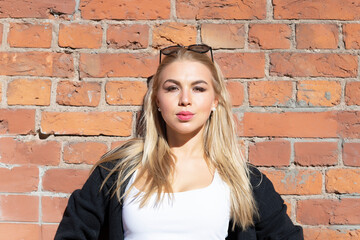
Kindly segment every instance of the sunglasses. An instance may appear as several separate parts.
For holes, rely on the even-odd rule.
[[[205,44],[195,44],[187,46],[175,45],[164,48],[160,50],[160,56],[159,63],[161,63],[161,55],[170,55],[176,53],[181,49],[185,49],[191,51],[199,53],[207,53],[209,50],[211,54],[211,59],[213,63],[213,56],[212,49],[211,47]]]

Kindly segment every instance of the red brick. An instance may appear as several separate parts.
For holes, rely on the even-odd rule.
[[[0,52],[0,65],[2,66],[0,69],[0,75],[4,75],[13,76],[17,75],[24,76],[22,75],[41,76],[64,77],[73,77],[73,59],[71,55],[66,53],[44,52]]]
[[[295,112],[273,113],[267,113],[245,112],[242,121],[243,129],[240,129],[240,135],[245,136],[258,136],[289,137],[325,137],[337,137],[337,126],[336,115],[332,112]]]
[[[94,49],[96,48],[100,48],[102,43],[102,30],[101,25],[79,24],[74,23],[70,24],[60,24],[59,35],[59,47],[82,48],[90,48]]]
[[[360,138],[360,112],[354,111],[341,111],[337,114],[338,128],[338,135],[344,138]]]
[[[62,81],[58,83],[57,92],[56,102],[61,105],[80,106],[90,106],[94,107],[99,105],[101,94],[101,84],[96,82],[82,82],[66,81]]]
[[[326,173],[326,191],[332,193],[353,194],[360,193],[360,169],[329,169]]]
[[[80,66],[81,74],[80,72],[82,78],[87,77],[148,77],[154,74],[159,61],[157,57],[147,54],[130,54],[126,53],[106,54],[87,54],[85,53],[80,55]]]
[[[265,55],[262,53],[215,53],[215,59],[220,66],[225,78],[260,78],[264,77],[265,59]]]
[[[206,23],[201,25],[201,36],[202,42],[214,48],[225,48],[229,49],[234,48],[244,48],[245,38],[245,29],[244,24],[214,24]]]
[[[27,166],[21,166],[19,167],[14,167],[11,169],[4,168],[0,168],[0,192],[9,192],[13,193],[30,192],[38,190],[39,176],[39,171],[37,167]]]
[[[335,106],[340,104],[341,98],[342,89],[341,88],[341,84],[337,81],[327,81],[311,80],[306,81],[301,81],[297,82],[297,102],[302,106],[325,106],[330,107]]]
[[[114,141],[116,142],[112,142],[111,145],[111,149],[113,149],[117,147],[121,146],[127,141]]]
[[[298,24],[296,27],[296,40],[298,49],[334,49],[338,48],[339,31],[337,25],[329,24]]]
[[[266,16],[266,0],[260,0],[254,1],[250,0],[238,1],[234,0],[212,1],[211,0],[197,1],[178,0],[176,3],[176,14],[178,18],[189,19],[264,19]]]
[[[360,24],[344,24],[343,26],[343,30],[345,46],[346,49],[360,49]]]
[[[107,44],[110,48],[131,49],[142,49],[148,47],[149,31],[149,26],[145,25],[138,24],[128,25],[123,24],[121,25],[109,25],[107,31]]]
[[[0,1],[0,18],[52,18],[57,15],[69,15],[75,13],[75,6],[76,2],[73,0],[53,1],[49,0],[43,1],[28,0],[30,1],[18,0],[13,0],[9,1]]]
[[[63,158],[66,163],[81,164],[79,163],[93,164],[97,162],[100,158],[102,155],[106,153],[108,149],[106,145],[107,144],[102,143],[92,142],[80,142],[76,143],[71,143],[65,146],[64,149],[64,153]]]
[[[39,215],[39,196],[14,195],[0,195],[0,221],[15,221],[30,222],[34,222],[38,221]]]
[[[273,76],[304,77],[357,77],[357,70],[358,66],[357,57],[352,55],[346,54],[318,53],[287,53],[274,53],[270,54],[270,74]]]
[[[345,93],[345,101],[347,105],[360,105],[360,82],[349,82],[346,84]]]
[[[354,230],[341,228],[339,229],[333,229],[321,227],[317,228],[304,228],[304,239],[309,240],[319,240],[323,239],[330,240],[356,240],[360,239],[360,230],[356,229]]]
[[[227,81],[226,84],[226,86],[231,98],[231,102],[233,106],[239,106],[243,104],[244,98],[244,87],[242,83],[240,82],[231,81]]]
[[[51,80],[35,79],[16,79],[8,83],[7,94],[7,101],[8,105],[31,105],[46,106],[50,105],[51,89],[51,84],[52,86]]]
[[[60,135],[100,135],[131,136],[132,116],[132,112],[43,112],[41,119],[41,127],[42,133]]]
[[[291,29],[289,25],[283,24],[251,24],[249,27],[249,44],[251,48],[262,49],[289,49],[290,47]]]
[[[263,171],[266,175],[272,182],[277,192],[281,194],[308,195],[321,194],[322,190],[322,175],[320,171],[312,170],[286,169],[288,170],[271,170]]]
[[[277,140],[273,141],[260,142],[250,143],[249,148],[249,161],[253,164],[259,166],[289,166],[290,162],[290,155],[291,149],[290,142],[283,140]]]
[[[48,165],[58,165],[60,161],[61,144],[55,141],[46,141],[36,140],[24,142],[10,138],[0,138],[0,153],[1,157],[0,162],[10,164],[25,164]]]
[[[34,133],[35,131],[35,110],[25,109],[0,109],[0,134],[25,134]]]
[[[360,19],[359,13],[360,9],[359,0],[349,1],[329,0],[325,2],[322,0],[304,0],[300,1],[288,0],[273,0],[274,16],[275,19],[326,19],[333,20],[331,19],[342,20],[356,20]]]
[[[178,44],[187,46],[196,43],[197,31],[196,26],[187,24],[171,22],[169,23],[165,23],[156,25],[153,30],[153,38],[152,42],[153,42],[152,46],[156,48],[160,48],[166,46]]]
[[[9,239],[16,240],[24,240],[22,239],[31,240],[37,240],[41,239],[41,230],[40,225],[34,224],[13,223],[0,223],[0,227],[1,239],[5,240]],[[43,240],[47,240],[49,239],[45,239]]]
[[[76,189],[80,189],[82,187],[89,175],[89,170],[79,169],[50,169],[45,172],[43,179],[43,190],[46,191],[56,192],[71,193]]]
[[[3,26],[4,25],[0,24],[0,46],[2,44],[2,40],[3,30]]]
[[[42,205],[42,221],[45,222],[54,222],[59,223],[62,218],[65,209],[67,205],[68,200],[67,198],[55,197],[42,197],[41,203]]]
[[[148,20],[163,19],[169,19],[170,15],[170,0],[155,0],[151,1],[145,0],[132,1],[120,0],[109,0],[105,1],[99,0],[83,0],[80,4],[80,8],[81,14],[84,19],[120,19]]]
[[[42,224],[41,227],[41,239],[44,240],[53,240],[58,227],[58,224]]]
[[[333,165],[337,164],[338,160],[338,142],[295,142],[294,145],[294,162],[299,165],[304,166],[326,166]]]
[[[142,105],[144,96],[145,96],[147,90],[147,86],[145,82],[135,81],[111,81],[106,83],[106,102],[111,105]]]
[[[50,48],[52,39],[52,25],[48,23],[42,24],[18,23],[10,23],[10,27],[8,35],[8,43],[10,47],[20,47],[41,48]]]
[[[360,153],[360,143],[345,143],[344,142],[342,155],[343,159],[344,165],[349,166],[353,166],[360,167],[360,157],[359,159]]]
[[[326,225],[330,224],[334,225],[338,224],[345,225],[355,225],[360,223],[360,198],[343,198],[339,200],[337,199],[312,199],[302,200],[298,201],[297,208],[297,220],[300,224],[313,225]]]
[[[287,106],[291,104],[292,100],[292,93],[293,89],[292,82],[288,81],[254,81],[248,83],[249,103],[252,106]]]

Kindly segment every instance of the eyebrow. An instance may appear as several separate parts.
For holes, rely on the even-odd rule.
[[[191,85],[202,84],[207,84],[208,86],[208,83],[204,80],[197,80],[193,82],[192,81]],[[171,82],[176,84],[179,85],[180,85],[180,81],[179,81],[172,79],[168,79],[162,84],[166,84],[167,82]]]

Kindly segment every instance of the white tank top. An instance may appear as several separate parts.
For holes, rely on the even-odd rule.
[[[134,201],[134,195],[140,191],[134,187],[131,191],[128,197],[124,199],[122,216],[125,240],[197,240],[201,239],[212,240],[223,240],[227,237],[227,233],[230,216],[230,189],[215,170],[215,173],[211,184],[204,188],[181,192],[174,193],[174,198],[169,199],[169,194],[165,194],[163,201],[156,205],[156,195],[152,196],[148,204],[139,209],[139,201]],[[135,178],[135,173],[132,177],[128,186],[132,184]]]

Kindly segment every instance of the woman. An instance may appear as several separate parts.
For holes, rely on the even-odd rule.
[[[72,194],[57,232],[55,239],[123,239],[127,240],[166,239],[295,239],[303,239],[301,228],[293,225],[286,213],[286,207],[269,180],[256,169],[247,164],[238,148],[229,98],[222,75],[217,65],[213,62],[212,51],[209,46],[201,44],[185,47],[173,46],[160,50],[160,64],[155,75],[151,80],[144,101],[143,128],[145,137],[132,140],[103,156],[82,189],[76,191]],[[207,55],[210,50],[211,58]]]

